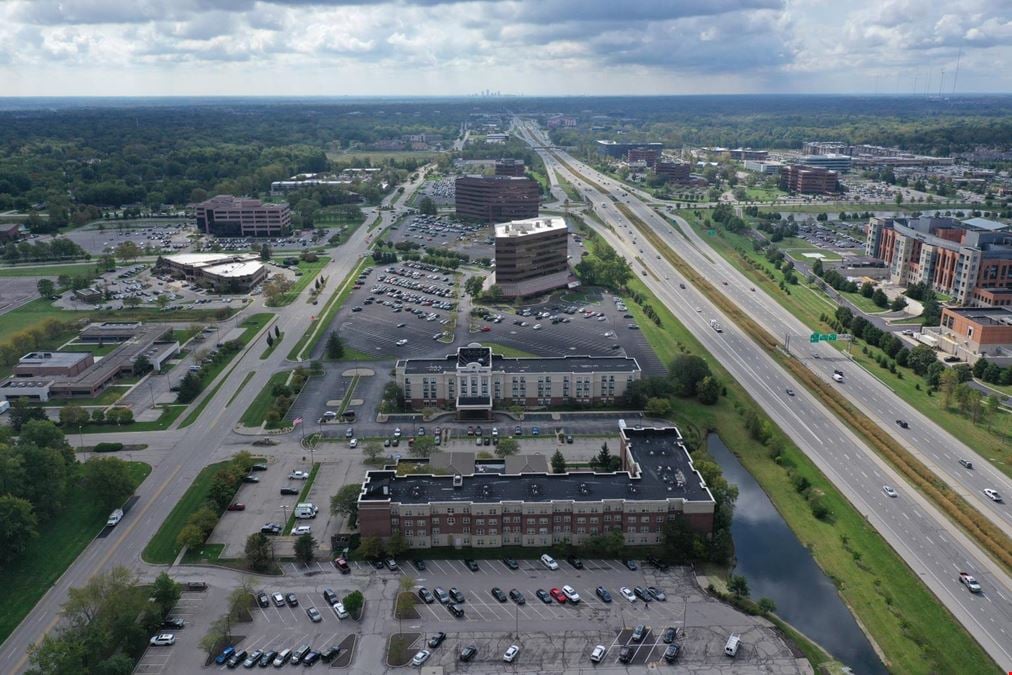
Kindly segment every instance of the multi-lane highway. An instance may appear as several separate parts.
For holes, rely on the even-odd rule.
[[[697,240],[687,240],[624,187],[556,149],[547,152],[548,140],[536,130],[524,125],[521,133],[538,151],[550,173],[557,173],[579,189],[610,228],[596,228],[606,241],[628,260],[643,259],[652,272],[640,278],[747,390],[753,398],[838,487],[1002,667],[1012,664],[1012,579],[914,489],[780,367],[761,347],[730,321],[652,247],[614,205],[619,199],[691,264],[775,335],[794,330],[798,343],[807,338],[807,331],[779,316],[782,311],[774,300],[751,288],[750,282]],[[798,355],[829,379],[835,367],[846,372],[844,387],[852,387],[859,375],[856,367],[831,347],[803,343],[806,349]],[[971,596],[957,581],[960,570],[972,573],[984,584],[985,593]],[[922,424],[917,415],[903,412],[926,445],[931,439],[914,426]],[[892,499],[881,490],[886,483],[897,488],[899,495]],[[718,334],[708,322],[717,318],[724,330]],[[888,392],[876,394],[881,405],[886,405]],[[866,410],[879,404],[865,400],[860,403]],[[990,515],[1003,522],[1002,514],[990,509]],[[644,268],[636,262],[634,270],[639,276]],[[604,195],[585,178],[608,191]],[[874,383],[869,383],[867,396],[871,396]],[[788,387],[797,393],[792,397],[786,394]],[[964,455],[951,449],[955,459]]]
[[[318,308],[306,302],[304,297],[276,311],[276,323],[283,327],[283,341],[265,361],[260,358],[264,346],[260,336],[276,324],[270,323],[239,357],[238,365],[221,376],[225,381],[197,421],[188,428],[144,434],[144,441],[154,448],[172,447],[169,452],[162,451],[143,459],[153,465],[152,472],[136,492],[139,499],[121,524],[107,537],[93,540],[0,647],[0,673],[19,673],[26,668],[28,647],[57,625],[69,588],[82,586],[94,575],[113,566],[141,567],[141,552],[203,467],[248,447],[249,439],[231,438],[232,430],[274,372],[293,365],[286,362],[287,354],[310,326]],[[379,209],[341,246],[330,251],[331,260],[321,274],[329,278],[331,284],[339,284],[365,253],[373,236],[369,226],[379,219],[378,232],[391,223],[395,210]],[[403,206],[424,178],[423,171],[417,180],[408,184],[403,193],[394,192],[384,202],[385,206]],[[248,382],[242,382],[249,372],[255,373]],[[213,390],[217,381],[207,388]]]

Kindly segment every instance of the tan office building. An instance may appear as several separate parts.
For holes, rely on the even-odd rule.
[[[576,281],[570,273],[567,260],[568,230],[564,218],[534,218],[500,224],[495,227],[495,256],[496,268],[493,282],[507,298],[531,296],[567,286]]]

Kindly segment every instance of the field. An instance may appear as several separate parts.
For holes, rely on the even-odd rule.
[[[2,575],[3,585],[11,591],[0,612],[0,641],[4,641],[20,622],[100,531],[104,528],[109,512],[98,509],[80,485],[75,485],[68,493],[65,505],[51,521],[41,528],[40,536],[31,542],[24,553],[13,563],[4,569]],[[150,466],[140,462],[129,462],[129,471],[137,486],[150,474]]]
[[[15,266],[0,266],[0,277],[56,277],[60,275],[78,276],[85,275],[95,277],[96,263],[77,263],[55,264],[39,263]]]
[[[294,301],[304,289],[312,283],[319,273],[327,264],[331,259],[327,256],[319,256],[317,261],[311,263],[300,259],[297,265],[297,269],[303,273],[297,277],[295,282],[289,291],[280,296],[277,303],[270,306],[282,306],[287,305]]]

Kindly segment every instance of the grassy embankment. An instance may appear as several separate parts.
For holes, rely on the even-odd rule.
[[[27,549],[2,571],[3,584],[10,592],[0,611],[0,643],[9,635],[84,549],[105,526],[109,512],[96,506],[91,497],[78,483],[69,490],[64,507],[47,523],[41,528],[40,536],[29,543]],[[128,462],[128,469],[135,486],[139,485],[151,471],[151,466],[140,462]],[[127,520],[120,527],[130,526]]]
[[[189,517],[210,498],[210,490],[213,477],[217,471],[229,465],[232,460],[227,460],[204,467],[162,524],[157,532],[144,549],[142,557],[146,562],[154,564],[169,564],[173,562],[181,549],[176,540],[180,531],[185,525]]]

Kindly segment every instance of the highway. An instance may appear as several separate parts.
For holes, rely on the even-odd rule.
[[[776,336],[794,331],[793,352],[828,380],[834,368],[845,369],[845,392],[866,397],[861,403],[863,409],[894,405],[892,393],[873,391],[877,381],[868,374],[867,394],[859,394],[854,381],[863,379],[856,366],[829,345],[808,345],[807,330],[781,316],[785,312],[773,299],[758,291],[751,291],[752,284],[701,242],[686,238],[624,187],[558,150],[547,152],[548,139],[525,126],[521,133],[542,157],[554,182],[553,172],[567,179],[593,204],[595,213],[613,228],[594,228],[612,246],[630,262],[639,256],[650,267],[646,277],[641,263],[633,263],[634,272],[748,391],[765,411],[817,465],[894,548],[939,599],[1004,669],[1012,665],[1012,580],[982,550],[904,480],[788,374],[762,348],[715,307],[644,240],[611,201],[620,198],[636,215],[665,237],[666,243]],[[901,415],[912,424],[910,441],[932,445],[919,416],[904,411]],[[980,580],[985,591],[980,595],[969,594],[957,580],[959,571],[968,571]],[[895,499],[885,495],[882,486],[893,485],[899,493]],[[724,330],[718,334],[708,323],[717,318]],[[581,174],[576,176],[557,160],[555,154]],[[583,177],[610,191],[603,195]],[[950,449],[954,458],[974,455]],[[999,511],[987,511],[1000,522],[1005,522]],[[793,398],[785,393],[789,387],[797,393]],[[978,471],[988,476],[981,460]]]
[[[232,430],[274,372],[295,366],[286,356],[309,327],[319,308],[305,301],[311,289],[307,288],[301,296],[288,306],[268,310],[276,313],[276,320],[262,330],[238,358],[237,366],[220,376],[226,379],[198,420],[188,428],[143,434],[144,442],[155,448],[172,448],[142,458],[153,466],[151,473],[135,493],[139,499],[121,523],[107,537],[93,540],[0,647],[0,673],[20,673],[27,667],[27,649],[57,625],[69,588],[82,586],[95,574],[118,565],[140,570],[151,569],[141,559],[141,552],[203,467],[249,447],[250,438],[233,435]],[[390,224],[395,215],[395,211],[376,209],[342,246],[329,250],[331,260],[320,275],[330,278],[326,298],[332,293],[365,254],[374,235]],[[276,324],[283,328],[283,341],[266,360],[259,359],[264,347],[262,336]],[[424,178],[424,172],[419,172],[419,179],[406,185],[403,193],[393,192],[384,201],[384,205],[403,206]],[[373,232],[368,231],[377,218],[382,222]],[[255,374],[243,387],[243,379],[251,371]],[[213,390],[218,380],[207,385],[207,390]],[[117,441],[131,434],[117,434]],[[225,403],[242,387],[231,403]]]

